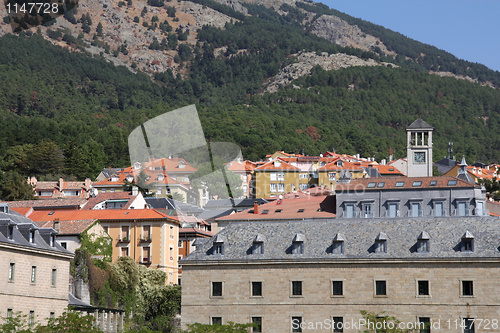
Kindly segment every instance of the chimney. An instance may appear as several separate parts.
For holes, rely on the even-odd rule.
[[[64,182],[63,178],[60,178],[59,181],[59,190],[61,191],[63,190]]]
[[[387,163],[386,159],[382,159],[381,161],[381,165],[386,165]]]
[[[393,154],[392,147],[390,147],[389,154],[389,162],[393,161]]]
[[[86,178],[85,181],[84,186],[87,191],[89,191],[91,187],[91,185],[92,183],[90,178]]]
[[[60,232],[60,223],[59,219],[55,218],[57,219],[54,219],[53,224],[54,228],[53,229],[58,232]]]
[[[254,214],[258,214],[259,212],[258,205],[257,201],[254,201]]]

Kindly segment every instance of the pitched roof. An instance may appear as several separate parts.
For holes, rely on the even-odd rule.
[[[406,128],[408,129],[432,129],[434,128],[427,123],[421,119],[420,118],[416,120],[411,124]]]
[[[153,209],[130,209],[128,210],[112,209],[106,210],[74,210],[46,211],[48,210],[34,212],[29,216],[32,220],[37,222],[42,221],[52,221],[56,219],[60,221],[69,221],[80,220],[97,219],[101,221],[118,220],[165,220],[166,218],[177,221],[176,218],[166,215]]]
[[[258,206],[258,213],[254,214],[254,209],[251,209],[225,216],[217,218],[216,221],[237,221],[260,220],[280,220],[320,218],[334,218],[333,207],[332,197],[322,196],[310,196],[303,194],[297,198],[293,197],[285,197],[282,199],[264,204]]]
[[[272,260],[295,262],[310,260],[325,260],[337,262],[348,259],[384,260],[401,258],[419,260],[442,258],[461,260],[465,258],[483,258],[500,260],[500,236],[499,219],[495,217],[448,217],[444,218],[397,218],[388,223],[383,219],[359,219],[339,220],[333,219],[312,221],[256,221],[252,223],[234,222],[218,233],[231,241],[224,246],[224,255],[216,256],[210,255],[214,238],[197,240],[196,250],[180,262],[187,265],[193,261],[249,261]],[[430,253],[419,253],[415,250],[418,237],[424,231],[430,235]],[[462,237],[467,230],[474,235],[474,251],[470,253],[461,253],[460,246]],[[291,254],[289,250],[295,235],[299,233],[305,235],[304,254]],[[249,254],[248,249],[252,246],[254,238],[259,234],[266,237],[263,254]],[[344,234],[344,254],[333,254],[329,251],[335,236],[339,233]],[[375,239],[382,233],[387,236],[387,253],[375,253],[374,248]]]
[[[359,162],[338,161],[337,161],[336,161],[329,163],[324,166],[319,168],[318,170],[330,171],[341,170],[363,171],[362,164]]]
[[[347,191],[353,190],[358,191],[364,190],[368,191],[373,190],[377,191],[382,190],[414,189],[428,189],[439,188],[462,187],[475,187],[476,185],[470,183],[450,176],[443,176],[439,177],[391,177],[369,178],[352,179],[349,183],[336,183],[336,192]],[[456,185],[452,185],[453,183],[448,183],[451,181],[456,181]],[[376,184],[372,186],[368,184]],[[419,185],[416,183],[421,182]]]
[[[208,237],[212,237],[214,234],[208,231],[203,230],[196,228],[190,227],[188,228],[180,228],[179,231],[179,237],[187,236],[190,235],[203,236]]]
[[[4,202],[11,207],[31,207],[35,209],[65,208],[78,208],[82,207],[87,203],[87,199],[81,198],[57,198],[55,199],[33,200],[9,201]]]
[[[250,172],[254,170],[257,166],[257,164],[251,161],[246,160],[241,162],[239,161],[233,161],[228,163],[228,170],[231,171],[243,171]]]
[[[299,171],[300,169],[286,162],[285,162],[279,158],[275,159],[277,160],[270,161],[261,166],[257,167],[254,171],[269,171],[273,170],[278,171],[286,170],[293,171]],[[275,165],[278,164],[275,162],[280,162],[279,166]]]
[[[86,220],[63,221],[59,221],[59,229],[58,231],[59,235],[79,235],[85,231],[97,221],[97,219],[90,219]],[[41,221],[36,223],[39,227],[48,228],[54,228],[54,221]]]
[[[89,199],[87,203],[82,209],[85,210],[90,210],[94,208],[98,204],[110,200],[118,200],[120,199],[127,200],[127,203],[121,209],[128,209],[132,202],[136,199],[138,195],[133,195],[128,192],[115,192],[113,193],[100,193],[96,196]]]

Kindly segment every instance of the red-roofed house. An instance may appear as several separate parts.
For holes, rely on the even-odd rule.
[[[218,218],[212,224],[212,231],[218,232],[224,228],[229,224],[233,222],[242,222],[278,220],[284,220],[288,221],[310,219],[328,219],[335,218],[334,209],[335,211],[335,200],[333,196],[324,195],[323,191],[312,191],[320,194],[318,195],[313,195],[302,192],[284,194],[282,198],[271,202],[260,205],[254,205],[254,208]]]
[[[242,198],[250,198],[252,195],[252,190],[253,176],[252,178],[253,170],[257,167],[257,163],[246,160],[244,161],[233,161],[228,164],[227,165],[228,170],[239,176],[242,181],[241,188],[243,192]]]
[[[35,211],[30,214],[30,219],[36,222],[54,222],[92,220],[98,220],[107,234],[111,237],[113,251],[112,258],[115,262],[120,256],[130,256],[139,264],[144,264],[151,268],[160,269],[166,272],[168,284],[176,284],[178,280],[178,248],[179,222],[177,218],[168,216],[153,209],[105,209],[105,210]]]
[[[41,199],[66,198],[89,198],[92,185],[91,180],[87,178],[84,182],[78,181],[66,181],[62,178],[59,179],[59,181],[38,181],[35,176],[28,179],[28,183],[33,186],[35,192],[35,196]]]
[[[318,182],[321,187],[326,186],[333,191],[335,188],[335,182],[340,178],[341,172],[345,172],[347,171],[351,173],[351,179],[364,178],[366,175],[366,173],[360,162],[351,162],[345,161],[341,159],[337,159],[336,161],[326,164],[318,169]]]

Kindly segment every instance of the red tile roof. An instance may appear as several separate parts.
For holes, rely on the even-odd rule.
[[[95,197],[89,199],[87,203],[82,209],[83,210],[90,210],[92,209],[98,204],[108,200],[118,200],[122,199],[124,200],[128,200],[127,204],[123,206],[122,210],[123,209],[128,209],[133,200],[137,198],[137,195],[133,196],[131,193],[127,192],[117,192],[113,193],[100,193]]]
[[[63,208],[78,208],[84,205],[87,201],[87,199],[81,198],[55,198],[57,199],[50,198],[52,199],[36,200],[32,200],[10,201],[4,201],[11,207],[32,207],[36,209]]]
[[[391,165],[375,165],[371,164],[373,168],[378,170],[378,171],[382,176],[385,175],[395,175],[404,176],[398,169]]]
[[[43,221],[52,221],[55,219],[62,221],[82,220],[89,219],[97,219],[101,221],[118,220],[164,220],[166,219],[178,221],[179,220],[175,217],[168,216],[153,209],[130,209],[128,210],[112,209],[106,210],[86,210],[50,211],[46,210],[42,211],[35,211],[28,217],[36,222]]]
[[[283,160],[279,158],[268,162],[263,165],[256,168],[255,171],[267,171],[274,170],[279,171],[281,170],[300,171],[300,169],[288,163],[283,161]],[[281,166],[275,166],[275,162],[278,162],[276,161],[281,162]]]
[[[216,221],[236,221],[240,220],[244,221],[249,220],[266,220],[285,219],[289,220],[294,219],[323,218],[334,218],[336,214],[326,211],[320,207],[328,203],[333,197],[308,195],[303,193],[298,193],[296,194],[290,194],[281,199],[258,206],[258,214],[254,214],[253,209],[246,210],[241,212],[217,218]],[[328,205],[329,208],[333,209],[333,205]],[[298,196],[298,198],[292,197],[290,196]]]
[[[336,183],[336,192],[343,191],[348,191],[352,190],[357,191],[368,190],[366,191],[375,190],[402,189],[435,188],[474,187],[476,185],[454,177],[444,176],[439,177],[413,177],[409,178],[405,177],[390,177],[368,178],[353,179],[348,183]],[[448,186],[448,182],[452,180],[457,181],[456,185]],[[421,182],[421,186],[413,186],[415,182]],[[368,187],[368,183],[374,183],[375,187]],[[396,187],[396,184],[403,182],[403,185]],[[431,182],[435,181],[437,183],[431,186]],[[383,187],[379,187],[380,183],[384,183]]]
[[[98,219],[89,219],[87,220],[63,221],[59,221],[59,231],[58,231],[60,235],[79,235],[93,225]],[[41,221],[36,223],[39,227],[43,227],[54,228],[54,221]]]
[[[16,212],[20,214],[25,216],[29,216],[29,215],[33,210],[33,208],[31,207],[11,207],[9,208]]]
[[[344,161],[342,162],[337,161],[326,164],[325,166],[319,168],[318,170],[323,170],[327,171],[332,170],[357,170],[362,171],[363,169],[360,162],[352,162]],[[338,165],[340,163],[343,165]]]
[[[233,171],[245,171],[250,172],[254,170],[257,166],[257,164],[251,161],[246,160],[242,162],[236,161],[231,162],[228,164],[228,170]]]

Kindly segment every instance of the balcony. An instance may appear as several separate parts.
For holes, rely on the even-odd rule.
[[[119,241],[117,242],[122,243],[128,243],[130,242],[130,238],[128,237],[123,237],[117,240]]]
[[[152,241],[151,236],[144,236],[140,238],[140,242],[143,243],[150,243]]]
[[[432,209],[430,213],[430,216],[435,217],[447,217],[448,215],[448,211],[446,210],[441,210],[441,211],[434,209]]]

